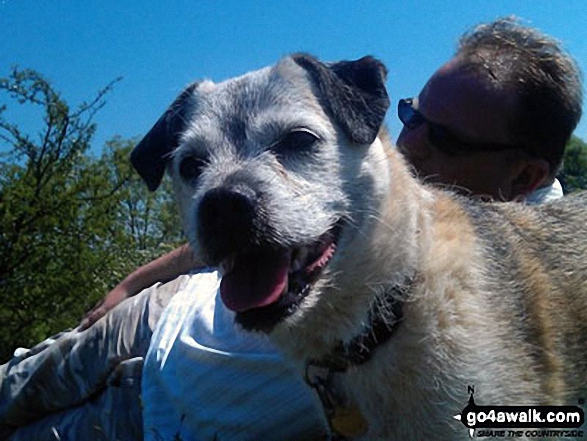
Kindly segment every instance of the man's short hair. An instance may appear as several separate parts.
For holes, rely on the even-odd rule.
[[[577,63],[562,47],[560,42],[536,29],[521,25],[515,17],[506,17],[487,24],[481,24],[462,36],[455,57],[467,68],[483,76],[491,86],[513,94],[517,97],[517,110],[510,124],[514,138],[528,154],[546,160],[550,167],[550,174],[553,178],[559,170],[562,162],[565,146],[579,121],[582,113],[582,75]]]

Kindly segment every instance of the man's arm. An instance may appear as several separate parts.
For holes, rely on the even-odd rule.
[[[111,309],[124,300],[137,294],[144,289],[149,287],[158,282],[166,282],[172,280],[181,275],[186,273],[203,264],[193,255],[188,243],[182,246],[145,265],[140,267],[130,274],[122,281],[88,312],[80,324],[79,331],[85,330],[107,313]]]

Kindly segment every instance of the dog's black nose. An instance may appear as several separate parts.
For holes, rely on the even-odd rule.
[[[198,225],[199,239],[209,257],[215,262],[233,253],[241,251],[255,241],[257,235],[255,219],[257,215],[257,196],[254,190],[247,186],[242,185],[227,188],[223,187],[212,189],[205,194],[199,205],[198,218]]]

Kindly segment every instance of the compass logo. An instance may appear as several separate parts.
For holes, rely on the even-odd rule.
[[[500,429],[487,431],[489,435],[494,437],[505,436],[512,437],[524,435],[538,437],[545,436],[576,436],[577,430],[567,430],[580,428],[585,422],[584,410],[577,406],[478,406],[474,399],[474,388],[469,385],[468,390],[470,395],[469,402],[460,414],[453,416],[458,420],[469,430],[470,437],[474,437],[475,429]],[[524,429],[529,427],[538,429],[546,427],[550,430],[527,430],[526,432],[512,429]]]

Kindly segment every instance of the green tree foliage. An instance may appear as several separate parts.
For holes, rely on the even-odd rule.
[[[582,189],[587,189],[587,143],[573,135],[566,147],[563,163],[563,167],[558,177],[566,194],[572,192]]]
[[[16,346],[30,346],[54,333],[76,325],[84,312],[133,269],[177,246],[181,240],[178,217],[173,209],[169,190],[150,194],[132,169],[127,158],[134,142],[117,138],[108,142],[100,158],[89,156],[88,151],[95,130],[94,115],[105,103],[105,97],[113,84],[100,91],[93,100],[73,110],[38,72],[14,68],[7,78],[0,79],[0,93],[5,95],[7,105],[0,107],[0,321],[3,329],[0,335],[0,362],[7,359]],[[21,110],[42,118],[35,135],[8,120],[6,116],[9,110]]]

